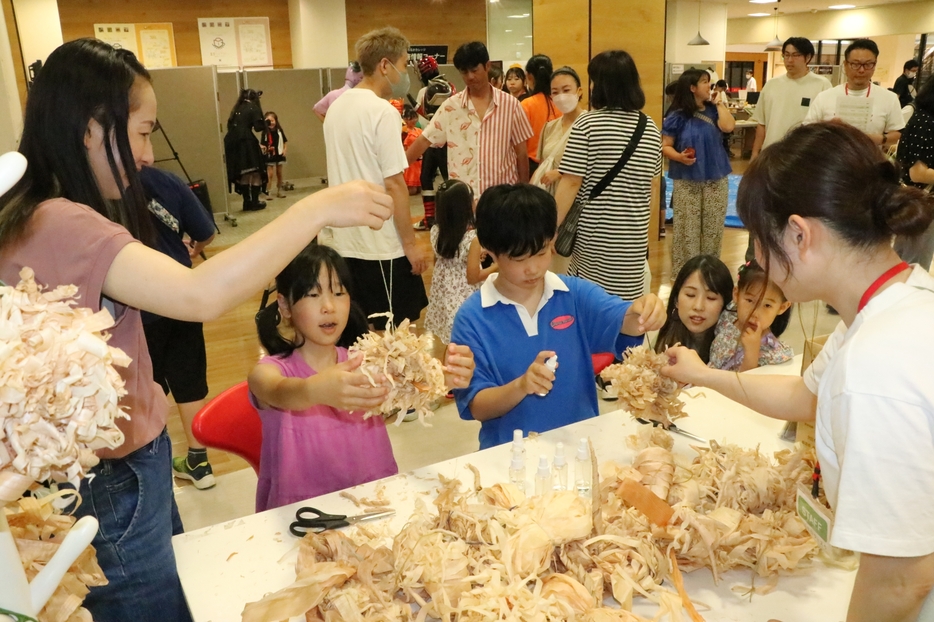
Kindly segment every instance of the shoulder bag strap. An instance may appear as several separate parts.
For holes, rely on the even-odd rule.
[[[624,167],[636,149],[647,125],[647,116],[640,111],[637,126],[627,146],[616,164],[594,187],[590,192],[589,201],[593,201],[605,190]]]
[[[695,110],[693,117],[704,121],[709,124],[719,128],[715,122],[708,116],[699,111]]]

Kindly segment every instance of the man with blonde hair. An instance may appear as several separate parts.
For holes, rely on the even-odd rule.
[[[428,301],[421,275],[427,267],[426,253],[417,248],[410,215],[408,190],[403,175],[408,164],[402,144],[400,113],[386,100],[405,97],[409,90],[409,75],[407,65],[409,42],[399,30],[389,27],[368,32],[356,42],[356,55],[364,77],[359,84],[346,92],[330,106],[324,124],[329,183],[336,184],[362,179],[384,186],[394,199],[394,216],[378,232],[365,227],[327,230],[319,236],[320,242],[331,246],[345,257],[354,277],[354,299],[368,315],[393,311],[395,325],[405,319],[416,321]],[[386,318],[371,318],[373,327],[383,329]]]

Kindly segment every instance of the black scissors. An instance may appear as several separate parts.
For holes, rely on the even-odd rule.
[[[289,526],[289,532],[298,537],[304,537],[308,532],[318,533],[325,530],[342,528],[360,522],[381,519],[395,514],[395,510],[389,509],[371,512],[353,516],[327,514],[313,507],[303,507],[296,511],[296,521]]]
[[[708,440],[679,428],[673,423],[672,423],[666,428],[658,421],[635,417],[636,421],[645,425],[650,424],[654,427],[661,427],[667,431],[677,433],[692,439],[702,444],[707,444]]]

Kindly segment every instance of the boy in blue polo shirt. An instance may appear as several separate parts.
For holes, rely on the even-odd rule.
[[[554,198],[544,189],[522,184],[493,186],[482,194],[476,209],[477,236],[481,246],[495,258],[499,269],[460,307],[453,324],[452,342],[470,346],[477,365],[469,387],[453,391],[461,418],[481,420],[480,449],[511,441],[513,429],[542,432],[598,415],[598,409],[591,355],[598,352],[620,352],[643,342],[645,332],[659,329],[665,321],[665,306],[651,293],[630,303],[610,295],[592,282],[574,277],[559,276],[549,271],[556,231],[557,212]],[[557,354],[558,370],[551,371],[546,362]]]

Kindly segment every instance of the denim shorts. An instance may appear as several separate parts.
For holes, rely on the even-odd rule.
[[[95,622],[157,622],[188,622],[192,620],[182,591],[171,541],[172,536],[183,532],[173,492],[171,461],[172,448],[168,433],[164,431],[152,442],[121,459],[103,460],[90,471],[95,477],[82,480],[80,487],[82,502],[74,514],[79,518],[85,515],[95,516],[101,525],[93,542],[99,563],[110,584],[91,588],[83,604],[91,613]]]

